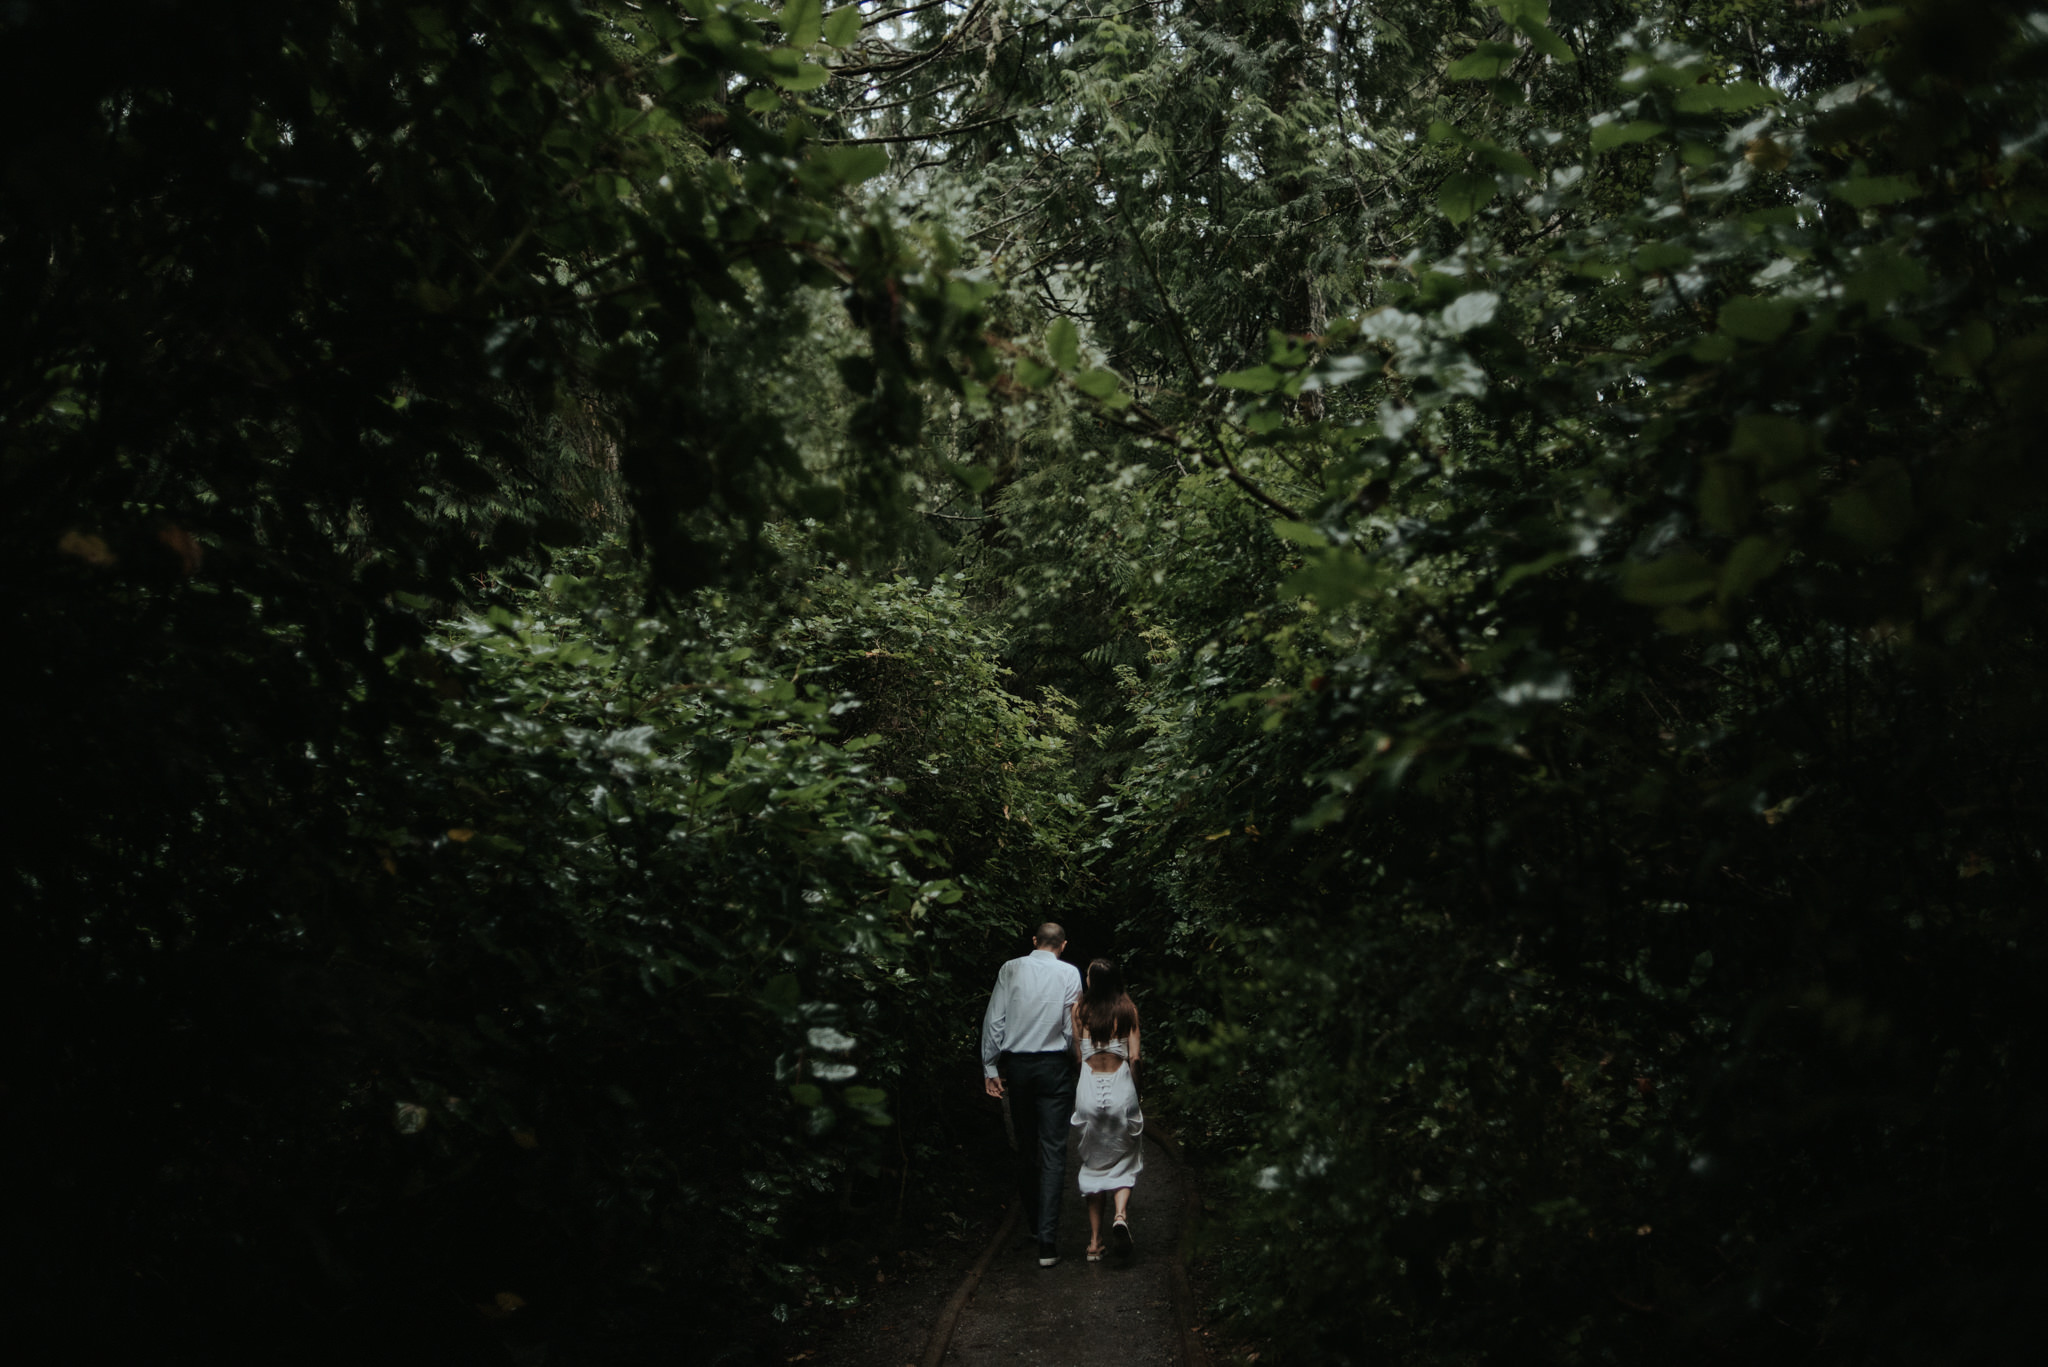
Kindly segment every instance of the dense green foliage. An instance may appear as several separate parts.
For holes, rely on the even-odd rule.
[[[17,1296],[208,1359],[223,1317],[353,1359],[395,1338],[438,1360],[539,1334],[566,1360],[770,1352],[818,1241],[892,1204],[971,1110],[956,1094],[988,972],[1048,905],[1132,962],[1170,1103],[1222,1180],[1220,1315],[1294,1361],[2007,1360],[2042,1281],[2043,1030],[2026,989],[2042,966],[2042,475],[2048,15],[2000,0],[1873,10],[1680,0],[1348,4],[1340,0],[983,0],[941,5],[355,4],[136,7],[128,25],[31,2],[0,15],[0,91],[62,72],[60,100],[16,115],[0,216],[10,679],[9,771],[32,800],[6,834],[21,1069],[9,1117],[31,1148],[39,1255],[9,1278]],[[547,1291],[529,1312],[472,1312],[513,1282]]]
[[[2024,1233],[2041,1216],[2039,1030],[2023,986],[2037,965],[2039,626],[2032,620],[2042,339],[2042,20],[1997,5],[1855,16],[1831,27],[1754,7],[1472,6],[1451,26],[1388,7],[1190,5],[1066,16],[1065,42],[1011,131],[970,133],[953,157],[992,223],[1021,215],[1048,327],[1039,355],[1101,404],[1059,459],[1030,463],[993,505],[1012,540],[1005,585],[1074,669],[1119,663],[1130,753],[1104,758],[1109,835],[1133,948],[1179,954],[1183,985],[1157,1004],[1181,1016],[1210,1138],[1243,1154],[1227,1295],[1249,1328],[1315,1361],[1448,1354],[1645,1356],[1678,1335],[1694,1354],[1996,1359],[2016,1354],[2040,1268]],[[1092,339],[1120,384],[1091,381],[1074,341]],[[1371,24],[1373,44],[1314,40]]]
[[[9,685],[7,768],[26,798],[5,834],[17,1056],[7,1096],[31,1181],[7,1289],[51,1333],[137,1334],[175,1360],[250,1333],[356,1361],[367,1344],[404,1344],[429,1357],[500,1351],[474,1305],[504,1290],[533,1297],[560,1340],[616,1362],[628,1343],[747,1342],[801,1270],[773,1218],[848,1159],[798,1143],[830,1115],[885,1117],[872,1090],[813,1095],[794,1047],[863,1000],[849,952],[877,976],[925,965],[903,923],[954,897],[810,685],[756,688],[735,661],[761,629],[738,609],[683,625],[644,625],[645,576],[611,573],[590,599],[539,592],[536,541],[579,542],[626,523],[660,587],[716,584],[763,564],[769,518],[846,509],[842,540],[871,548],[890,519],[897,445],[915,434],[925,380],[977,365],[976,286],[948,275],[945,243],[847,191],[887,161],[758,122],[740,95],[815,87],[819,39],[723,6],[355,4],[17,4],[0,16],[0,91],[25,137],[8,148],[0,223]],[[477,643],[459,626],[469,610],[494,613]]]

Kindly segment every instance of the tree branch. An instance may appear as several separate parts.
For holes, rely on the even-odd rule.
[[[1161,275],[1124,207],[1121,194],[1113,197],[1117,213],[1130,231],[1134,249],[1153,281],[1194,384],[1199,386],[1205,378],[1195,357],[1183,323],[1173,305]],[[1208,434],[1215,454],[1231,481],[1263,506],[1289,520],[1302,520],[1298,512],[1269,494],[1240,470],[1228,453],[1220,433],[1212,423],[1205,423],[1204,429]]]
[[[928,132],[859,138],[831,139],[814,139],[820,145],[865,145],[914,143],[955,136],[979,129],[1010,121],[1017,116],[1006,114],[955,127]]]

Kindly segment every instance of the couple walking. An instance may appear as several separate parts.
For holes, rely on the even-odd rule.
[[[1032,952],[1003,964],[984,1016],[981,1049],[988,1095],[1008,1099],[1023,1168],[1023,1209],[1032,1222],[1041,1268],[1058,1263],[1056,1235],[1065,1169],[1066,1131],[1079,1129],[1080,1189],[1087,1199],[1091,1234],[1087,1260],[1099,1261],[1106,1247],[1102,1222],[1106,1194],[1114,1199],[1110,1240],[1121,1254],[1133,1251],[1127,1205],[1142,1162],[1140,1144],[1143,1122],[1133,1074],[1140,1054],[1139,1016],[1114,962],[1098,958],[1089,964],[1086,979],[1061,957],[1067,938],[1061,925],[1047,921],[1035,931]]]

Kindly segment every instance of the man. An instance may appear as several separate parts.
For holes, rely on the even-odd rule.
[[[1031,1219],[1041,1268],[1057,1265],[1056,1229],[1063,1190],[1067,1136],[1078,1080],[1071,1011],[1083,988],[1078,970],[1060,959],[1067,940],[1062,926],[1048,921],[1037,928],[1032,952],[1003,964],[985,1014],[982,1033],[982,1058],[988,1095],[1008,1098],[1022,1166],[1021,1183],[1025,1214]]]

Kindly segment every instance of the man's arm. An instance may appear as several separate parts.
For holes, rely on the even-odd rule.
[[[1066,976],[1066,985],[1064,991],[1064,1008],[1062,1016],[1062,1024],[1068,1046],[1075,1051],[1078,1059],[1077,1005],[1081,994],[1081,980],[1078,972],[1069,972]]]
[[[985,1090],[990,1096],[1003,1096],[1004,1084],[998,1073],[997,1063],[1005,1040],[1008,1004],[1012,973],[1010,964],[1005,964],[999,975],[984,1015],[981,1040],[981,1054],[985,1077]]]

